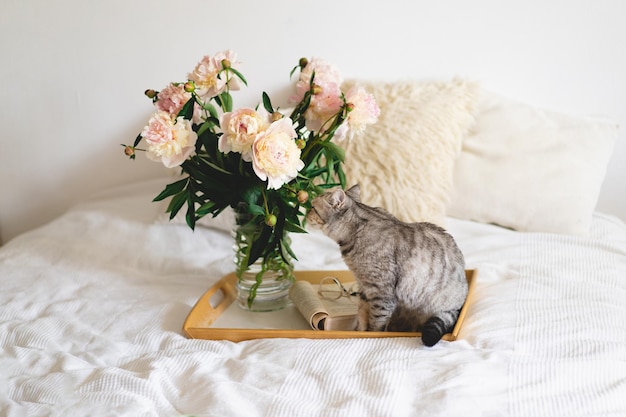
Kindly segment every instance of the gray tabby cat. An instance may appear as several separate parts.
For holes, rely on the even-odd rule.
[[[404,223],[383,209],[371,207],[360,202],[360,191],[357,184],[345,192],[340,189],[327,192],[313,199],[307,219],[311,224],[319,226],[324,233],[338,243],[344,260],[355,276],[360,287],[360,298],[357,330],[386,331],[422,331],[422,342],[427,346],[434,346],[444,334],[452,331],[466,297],[468,289],[464,268],[464,257],[454,240],[443,228],[430,223]]]

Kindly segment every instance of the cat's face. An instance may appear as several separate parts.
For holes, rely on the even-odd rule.
[[[310,224],[319,226],[325,224],[334,217],[341,214],[352,203],[351,199],[354,199],[358,201],[358,185],[353,187],[346,192],[340,189],[329,191],[313,199],[311,203],[312,204],[312,208],[307,215],[307,220]]]
[[[327,192],[315,198],[311,201],[312,208],[307,215],[307,222],[312,225],[316,226],[320,226],[326,223],[327,220],[332,216],[333,206],[330,200],[331,198],[331,192]]]

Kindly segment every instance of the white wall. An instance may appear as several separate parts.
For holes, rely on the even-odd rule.
[[[456,75],[474,78],[490,90],[535,104],[574,114],[611,116],[623,127],[597,208],[626,219],[626,196],[621,180],[626,172],[626,55],[624,51],[626,2],[593,0],[563,1],[528,0],[521,2],[486,1],[317,0],[305,2],[292,0],[241,1],[167,0],[3,0],[0,15],[0,235],[3,241],[52,219],[72,204],[100,189],[164,173],[159,165],[140,158],[134,164],[124,158],[120,144],[131,142],[145,123],[152,107],[142,93],[148,87],[160,89],[169,81],[184,77],[202,56],[229,48],[238,52],[251,88],[236,96],[236,104],[252,104],[263,90],[284,93],[289,71],[301,56],[319,56],[336,63],[346,77],[390,78],[449,78]]]

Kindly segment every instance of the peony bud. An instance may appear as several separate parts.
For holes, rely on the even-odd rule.
[[[189,93],[195,91],[195,83],[192,81],[187,81],[184,85],[184,90]]]
[[[148,98],[153,99],[157,96],[157,92],[155,90],[151,89],[146,89],[144,93]]]
[[[270,214],[266,216],[265,221],[265,222],[268,226],[273,227],[275,226],[277,222],[277,218],[275,215],[271,214]]]
[[[303,204],[308,201],[309,197],[309,196],[308,192],[304,190],[300,190],[297,194],[297,199],[299,203]]]
[[[224,59],[221,61],[222,67],[223,69],[227,69],[231,68],[231,64],[230,60],[226,59]]]
[[[303,139],[297,139],[296,142],[297,147],[300,149],[304,149],[306,146],[306,141]]]
[[[124,149],[124,152],[126,156],[132,157],[135,155],[135,151],[134,147],[126,145]]]
[[[311,90],[312,94],[315,95],[321,94],[323,92],[323,88],[320,86],[314,83]]]
[[[303,69],[308,65],[308,61],[307,58],[303,57],[301,59],[300,57],[299,64],[300,68]]]
[[[353,111],[355,107],[356,106],[352,103],[347,103],[346,106],[346,110],[349,112]]]
[[[274,122],[283,118],[283,115],[279,112],[274,112],[273,114],[272,112],[271,118],[272,122]]]

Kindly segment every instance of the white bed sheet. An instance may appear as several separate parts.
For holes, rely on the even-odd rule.
[[[0,415],[244,416],[625,416],[626,408],[626,226],[618,219],[596,213],[591,235],[586,238],[512,231],[495,226],[450,219],[448,227],[466,255],[467,267],[479,270],[474,300],[458,340],[426,348],[417,339],[333,340],[280,339],[241,342],[189,340],[181,332],[183,320],[200,295],[223,275],[232,270],[231,238],[227,232],[200,227],[193,233],[183,225],[157,223],[159,206],[149,202],[164,182],[160,180],[121,188],[82,204],[46,226],[20,236],[0,248]],[[299,269],[345,269],[335,244],[318,233],[292,236]]]

